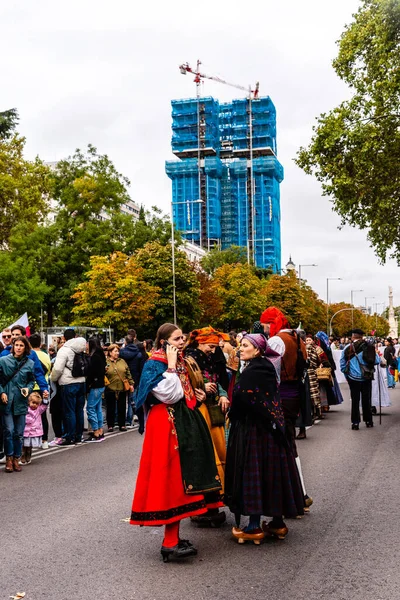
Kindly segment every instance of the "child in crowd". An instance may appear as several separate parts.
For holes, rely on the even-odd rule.
[[[43,429],[41,415],[47,410],[47,405],[42,403],[42,399],[40,393],[34,390],[29,396],[28,401],[28,412],[26,416],[26,420],[21,461],[22,464],[28,464],[31,462],[32,448],[40,448],[42,444]]]

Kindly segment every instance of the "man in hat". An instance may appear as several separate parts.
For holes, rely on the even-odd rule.
[[[349,384],[352,404],[351,413],[352,430],[359,430],[360,419],[360,397],[362,405],[363,419],[367,427],[373,427],[373,420],[371,406],[372,384],[372,380],[374,376],[374,368],[380,361],[379,357],[375,351],[374,345],[369,343],[363,339],[364,333],[361,329],[353,329],[350,343],[343,349],[340,361],[340,369],[344,373]]]
[[[269,307],[261,314],[260,321],[263,326],[265,335],[268,336],[268,345],[282,357],[281,368],[280,396],[284,415],[286,436],[293,450],[302,484],[305,501],[305,508],[306,512],[314,501],[307,495],[302,472],[300,458],[298,454],[295,440],[296,432],[296,422],[300,412],[300,385],[306,367],[307,355],[305,343],[298,335],[296,331],[290,328],[289,322],[283,313],[277,307]]]

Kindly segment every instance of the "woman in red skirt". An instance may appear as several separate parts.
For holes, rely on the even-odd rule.
[[[208,509],[222,506],[219,496],[221,485],[215,462],[213,447],[208,427],[198,408],[201,402],[205,400],[205,393],[199,389],[193,389],[190,383],[188,372],[181,354],[184,344],[183,332],[175,325],[168,323],[159,328],[155,343],[155,350],[144,366],[135,401],[136,408],[144,407],[146,418],[145,435],[131,514],[131,524],[143,526],[166,526],[161,552],[164,562],[172,558],[184,558],[198,554],[196,549],[188,540],[179,539],[179,527],[181,519],[206,513]],[[212,504],[205,502],[204,493],[215,492]]]

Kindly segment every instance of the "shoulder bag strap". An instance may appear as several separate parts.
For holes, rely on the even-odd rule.
[[[11,376],[3,385],[4,386],[8,385],[17,374],[27,361],[28,359],[29,358],[25,357],[18,366],[17,368]]]

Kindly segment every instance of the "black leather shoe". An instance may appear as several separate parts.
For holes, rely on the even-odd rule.
[[[197,555],[197,549],[187,540],[180,540],[176,546],[170,548],[162,546],[161,549],[161,554],[164,562],[169,562],[170,559],[176,560],[183,559],[188,557]]]
[[[368,421],[367,423],[366,421],[366,427],[369,428],[373,427],[373,423],[372,421]]]
[[[352,430],[359,430],[359,424],[357,423],[353,423],[352,426]]]

